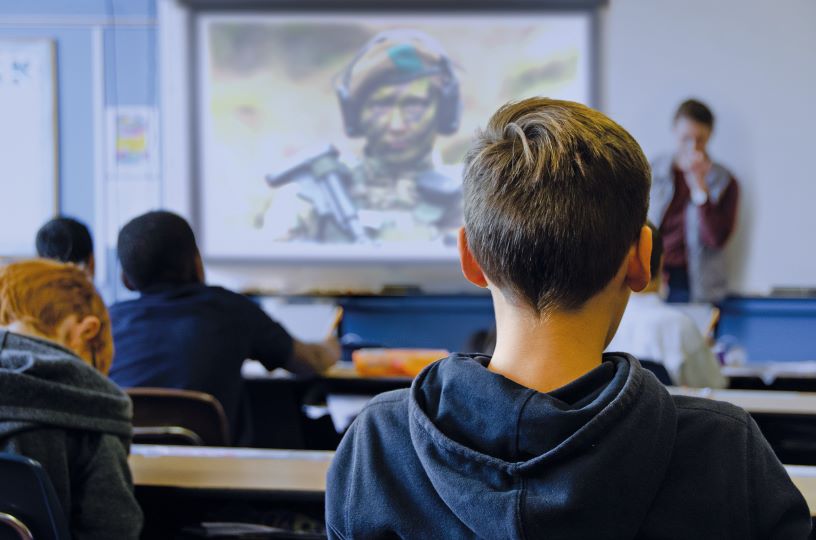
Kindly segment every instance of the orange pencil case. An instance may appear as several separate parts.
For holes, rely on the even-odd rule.
[[[374,348],[358,349],[352,353],[352,359],[357,373],[363,376],[416,376],[420,371],[433,362],[449,355],[448,350],[440,349]]]

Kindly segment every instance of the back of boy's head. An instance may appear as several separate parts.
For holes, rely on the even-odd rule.
[[[74,315],[80,320],[87,316],[96,316],[100,322],[100,330],[89,343],[93,356],[93,366],[104,374],[108,373],[113,357],[113,343],[109,318],[106,306],[85,272],[73,264],[67,264],[45,259],[33,259],[14,262],[0,269],[0,326],[7,326],[17,321],[27,324],[46,336],[55,336],[60,324],[69,316]]]
[[[173,213],[165,211],[152,211],[132,219],[119,231],[117,249],[123,273],[128,285],[138,291],[160,284],[183,284],[197,281],[196,260],[199,255],[193,231],[185,219]]]
[[[63,262],[69,262],[79,264],[87,264],[93,253],[93,243],[91,235],[87,227],[77,220],[69,217],[57,217],[44,224],[36,234],[36,248],[38,256]]]
[[[531,98],[505,105],[495,113],[484,130],[479,132],[466,158],[464,180],[465,228],[469,247],[487,278],[515,302],[524,304],[539,313],[577,309],[606,286],[615,275],[646,221],[651,175],[648,163],[639,145],[624,129],[601,113],[578,103],[541,98]]]
[[[651,231],[652,235],[652,249],[650,262],[651,280],[661,279],[663,251],[663,244],[662,235],[659,230],[651,221],[647,221],[647,225]]]

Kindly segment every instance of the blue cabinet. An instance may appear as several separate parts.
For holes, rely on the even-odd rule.
[[[783,298],[740,297],[726,299],[720,306],[721,314],[717,332],[717,339],[733,340],[747,351],[748,362],[797,361],[816,360],[816,298]]]

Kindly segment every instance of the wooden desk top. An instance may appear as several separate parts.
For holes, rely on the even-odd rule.
[[[323,495],[326,487],[326,474],[334,453],[318,451],[267,450],[171,446],[133,445],[129,460],[135,485],[139,486],[228,491],[255,491]],[[796,487],[801,491],[811,511],[811,516],[816,516],[816,467],[804,466],[785,466]]]
[[[334,453],[319,451],[300,451],[147,445],[132,445],[129,461],[135,486],[167,487],[195,489],[278,492],[324,495],[327,471]]]
[[[670,394],[699,397],[728,402],[744,409],[750,413],[816,415],[816,393],[751,390],[719,390],[678,387],[668,387]]]

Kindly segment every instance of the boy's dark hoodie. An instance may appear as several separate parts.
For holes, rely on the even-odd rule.
[[[132,433],[131,424],[132,410],[129,398],[114,384],[69,351],[53,343],[0,330],[0,450],[26,456],[41,463],[51,479],[75,539],[138,538],[142,520],[141,511],[133,495],[132,481],[127,461],[127,453]]]
[[[377,396],[352,425],[338,450],[327,478],[327,526],[330,538],[350,538],[620,539],[643,538],[680,539],[807,539],[812,522],[805,502],[747,412],[727,403],[672,395],[631,356],[607,354],[599,367],[560,389],[545,394],[526,388],[486,369],[489,357],[454,355],[430,366],[417,377],[411,388]]]

